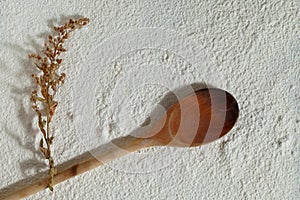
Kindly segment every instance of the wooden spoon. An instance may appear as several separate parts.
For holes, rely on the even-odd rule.
[[[217,140],[229,132],[237,120],[239,113],[238,105],[234,97],[227,92],[219,89],[211,88],[206,88],[198,91],[180,100],[169,108],[166,113],[148,128],[143,137],[138,137],[130,135],[116,139],[109,143],[91,151],[90,153],[69,165],[61,165],[64,167],[58,167],[58,172],[54,179],[54,185],[82,173],[92,169],[105,163],[139,149],[154,146],[165,146],[188,147],[197,146]],[[5,199],[19,199],[28,196],[46,188],[48,183],[48,176],[16,191],[7,195]]]

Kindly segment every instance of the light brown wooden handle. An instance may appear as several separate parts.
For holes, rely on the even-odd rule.
[[[60,165],[64,167],[58,167],[58,173],[54,177],[54,185],[59,183],[90,170],[110,161],[142,148],[147,147],[147,139],[137,138],[130,136],[120,138],[116,139],[109,143],[101,146],[87,153],[83,157],[71,164],[66,164]],[[11,200],[20,199],[36,193],[47,188],[49,177],[44,178],[36,181],[28,185],[6,194],[1,194],[0,199]]]

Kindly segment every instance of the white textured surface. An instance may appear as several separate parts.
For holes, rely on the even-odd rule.
[[[27,58],[28,53],[39,48],[51,25],[61,18],[80,15],[91,18],[91,22],[88,26],[72,35],[67,45],[69,51],[64,55],[65,66],[64,70],[68,75],[68,80],[57,96],[60,102],[55,122],[57,135],[54,144],[56,163],[61,163],[86,151],[72,121],[72,105],[77,99],[72,97],[72,89],[76,82],[101,80],[96,82],[95,95],[88,98],[97,100],[97,111],[102,132],[107,140],[122,135],[143,121],[152,108],[168,91],[189,83],[202,82],[227,90],[237,98],[241,109],[239,121],[230,133],[224,138],[206,146],[189,149],[174,150],[178,155],[172,157],[164,154],[174,151],[157,148],[139,152],[115,163],[120,165],[106,165],[67,181],[55,187],[55,192],[43,191],[27,199],[240,199],[299,199],[300,188],[299,149],[300,118],[299,113],[300,89],[299,46],[299,2],[290,0],[252,1],[152,1],[67,1],[11,1],[5,0],[0,2],[0,35],[1,39],[0,76],[1,86],[0,109],[1,124],[0,151],[0,188],[3,188],[43,169],[42,160],[37,150],[36,126],[31,122],[34,115],[30,108],[28,100],[32,87],[30,75],[33,71]],[[114,52],[118,46],[111,49],[101,49],[102,41],[121,42],[120,37],[133,30],[132,38],[147,27],[151,27],[150,31],[159,29],[168,34],[157,46],[155,41],[143,49],[131,49],[125,46],[124,52]],[[121,107],[114,111],[115,105],[109,100],[114,99],[116,89],[125,89],[129,99],[127,110]],[[153,154],[148,165],[157,160],[156,165],[163,164],[163,169],[155,169],[140,162],[139,168],[130,168],[130,164],[148,154]],[[102,72],[99,77],[80,77],[81,68],[99,66]],[[148,86],[140,86],[142,79],[147,79]],[[103,54],[107,55],[104,65],[100,64]],[[155,85],[158,81],[164,80],[163,84]],[[129,116],[124,123],[124,116],[129,113]],[[143,169],[153,169],[143,174]],[[117,113],[115,118],[109,117]]]

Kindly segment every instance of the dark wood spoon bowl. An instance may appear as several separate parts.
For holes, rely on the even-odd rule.
[[[191,146],[197,146],[214,141],[220,138],[230,131],[238,119],[239,114],[239,110],[237,102],[233,96],[226,91],[214,88],[199,90],[192,94],[184,98],[167,110],[165,126],[154,136],[149,139],[161,142],[154,144],[158,145],[184,146],[182,147]]]

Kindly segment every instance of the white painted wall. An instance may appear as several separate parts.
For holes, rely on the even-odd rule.
[[[82,15],[90,18],[91,22],[87,27],[73,34],[67,44],[68,51],[64,56],[64,70],[68,76],[65,86],[59,90],[58,99],[60,103],[55,119],[53,131],[57,133],[54,143],[55,159],[57,163],[62,163],[85,152],[93,146],[125,134],[140,124],[151,110],[163,97],[169,91],[184,85],[198,82],[205,83],[227,90],[235,96],[240,106],[240,118],[233,130],[224,138],[208,145],[191,149],[154,148],[138,152],[58,185],[53,193],[46,190],[28,198],[33,199],[278,199],[299,199],[299,133],[300,127],[299,104],[300,97],[299,38],[299,2],[295,0],[247,1],[123,1],[9,1],[5,0],[0,2],[0,36],[1,40],[0,75],[1,86],[0,107],[1,131],[0,144],[0,188],[4,188],[27,177],[45,169],[42,159],[37,149],[39,135],[36,126],[32,121],[34,114],[30,107],[28,99],[32,86],[30,75],[33,69],[27,59],[28,53],[39,48],[53,23],[74,16]],[[74,121],[79,117],[72,107],[79,109],[88,102],[95,102],[95,106],[87,104],[96,111],[87,116],[81,116],[87,123],[98,122],[98,129],[93,132],[82,131]],[[92,82],[90,90],[79,90],[78,83],[84,83],[83,88]],[[77,95],[86,95],[87,101],[80,99]],[[93,72],[89,76],[87,68]]]

